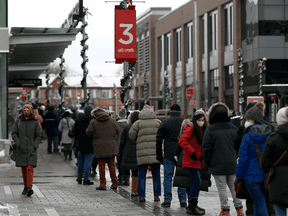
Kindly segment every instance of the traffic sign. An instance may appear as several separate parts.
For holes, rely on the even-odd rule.
[[[194,93],[194,89],[192,88],[188,88],[186,89],[187,93],[187,99],[191,99]]]
[[[191,100],[189,103],[190,106],[195,106],[196,102],[195,100]]]

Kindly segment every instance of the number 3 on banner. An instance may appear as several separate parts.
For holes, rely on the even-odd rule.
[[[126,27],[126,28],[123,33],[123,35],[127,35],[129,38],[130,39],[126,41],[121,38],[120,40],[119,38],[119,42],[123,44],[127,45],[133,42],[133,36],[129,31],[131,28],[132,30],[133,24],[126,24],[120,23],[119,26],[122,27]]]

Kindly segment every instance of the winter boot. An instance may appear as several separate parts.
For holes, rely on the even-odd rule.
[[[72,151],[68,151],[69,155],[69,159],[70,161],[73,160],[72,157]]]
[[[138,177],[136,177],[132,176],[132,182],[131,193],[131,197],[137,197],[138,195]]]
[[[124,179],[123,185],[128,186],[130,186],[130,175],[126,175],[125,174]]]
[[[24,188],[22,192],[22,195],[27,195],[27,186],[24,186]]]
[[[236,208],[237,216],[245,216],[244,212],[242,207],[240,208]]]
[[[123,176],[118,176],[118,184],[119,186],[123,186]]]
[[[196,209],[197,205],[197,202],[198,204],[197,198],[189,198],[188,204],[189,203],[188,207],[186,209],[186,214],[195,215],[204,215],[205,213],[206,212],[199,210],[197,207]]]
[[[30,197],[33,193],[32,187],[27,187],[27,197]]]
[[[230,210],[227,210],[221,209],[221,211],[219,215],[217,216],[230,216]]]

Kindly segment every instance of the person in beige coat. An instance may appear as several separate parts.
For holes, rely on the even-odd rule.
[[[139,202],[145,202],[146,173],[149,165],[151,168],[153,179],[154,201],[160,201],[161,190],[160,175],[160,162],[156,158],[156,137],[158,129],[161,122],[160,120],[156,119],[156,115],[151,107],[146,104],[139,114],[139,119],[132,125],[129,131],[129,138],[132,140],[136,140],[136,153],[138,169],[139,173],[138,178],[138,192]]]
[[[108,163],[109,170],[112,182],[111,189],[115,190],[118,186],[115,167],[115,157],[117,154],[117,136],[119,136],[119,127],[115,119],[111,118],[107,112],[98,106],[96,109],[92,110],[91,114],[93,118],[90,122],[88,127],[86,131],[87,136],[93,138],[93,148],[94,156],[98,161],[100,177],[100,186],[95,189],[98,190],[106,190],[105,165],[105,163]]]

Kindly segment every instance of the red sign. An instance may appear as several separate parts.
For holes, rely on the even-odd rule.
[[[264,97],[260,96],[248,96],[247,99],[247,104],[249,104],[251,102],[264,102]]]
[[[120,6],[115,6],[115,56],[116,64],[120,64],[124,62],[124,61],[128,61],[130,63],[136,63],[137,56],[136,49],[136,13],[135,6],[131,6],[127,9],[120,9]]]
[[[187,99],[191,99],[194,93],[194,89],[192,88],[187,88]]]
[[[189,103],[190,106],[195,106],[196,102],[195,100],[191,100]]]

